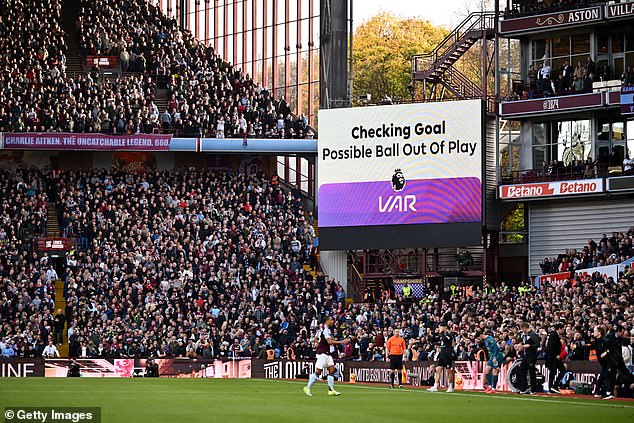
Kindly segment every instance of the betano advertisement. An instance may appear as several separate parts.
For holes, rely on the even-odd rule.
[[[482,103],[478,100],[452,102],[320,110],[320,134],[318,142],[318,194],[320,245],[321,249],[373,248],[371,244],[380,244],[380,236],[392,238],[393,245],[387,246],[382,242],[380,248],[419,246],[425,243],[422,231],[415,235],[412,228],[398,229],[400,225],[414,225],[420,229],[427,225],[474,224],[479,238],[482,216],[482,184],[481,179],[482,157]],[[383,233],[375,228],[371,235],[357,228],[378,227],[390,228],[408,236],[394,237],[395,233]],[[455,245],[469,245],[464,238],[467,234],[464,226],[454,234],[463,236],[461,242],[455,241]],[[436,243],[443,238],[437,226],[433,231]]]
[[[500,186],[500,198],[505,200],[546,197],[568,196],[586,194],[594,194],[603,192],[604,188],[603,179],[593,179],[574,181],[565,181],[506,185]]]

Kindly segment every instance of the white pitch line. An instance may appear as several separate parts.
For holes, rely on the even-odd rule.
[[[500,399],[537,402],[590,406],[598,406],[614,408],[634,408],[634,405],[619,403],[599,402],[602,400],[596,400],[592,402],[587,402],[575,401],[575,399],[571,399],[567,401],[552,399],[529,397],[512,396],[507,394],[498,395],[480,394],[476,392],[472,393],[466,393],[454,392],[445,395],[449,396],[474,397],[492,399]],[[388,388],[376,387],[350,384],[340,385],[341,386],[362,389],[388,391]],[[432,393],[422,389],[406,389],[395,389],[392,391],[415,393],[415,392],[432,395],[439,395],[443,392]],[[281,380],[271,380],[274,382],[278,382],[294,384],[300,384],[305,385],[305,383],[297,381]]]

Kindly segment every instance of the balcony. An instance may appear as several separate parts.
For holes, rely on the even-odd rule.
[[[508,0],[504,13],[504,18],[500,23],[499,32],[504,36],[516,36],[530,33],[548,31],[565,27],[586,25],[622,19],[632,18],[634,11],[634,1],[616,1],[576,0],[546,0],[542,1],[530,0]]]
[[[547,198],[584,196],[593,195],[604,195],[607,191],[613,194],[624,193],[631,193],[634,189],[634,172],[630,171],[624,173],[622,165],[600,162],[580,162],[574,166],[564,166],[560,163],[553,162],[553,164],[539,169],[517,171],[503,177],[500,183],[498,195],[502,201],[516,201],[537,200]]]
[[[513,93],[511,97],[500,104],[500,115],[504,118],[523,118],[538,115],[545,115],[595,109],[605,107],[621,107],[621,94],[622,82],[617,80],[593,82],[590,89],[586,83],[584,88],[579,90],[573,88],[556,90],[554,87],[558,84],[554,81],[552,85],[548,79],[540,84],[525,84],[520,81],[514,81]],[[538,88],[542,84],[548,84],[548,89]]]

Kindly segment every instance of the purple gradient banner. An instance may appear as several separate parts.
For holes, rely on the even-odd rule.
[[[390,181],[331,184],[322,185],[319,190],[319,227],[359,226],[454,223],[477,222],[481,221],[482,205],[481,180],[474,177],[461,178],[409,180],[401,191],[395,191]]]

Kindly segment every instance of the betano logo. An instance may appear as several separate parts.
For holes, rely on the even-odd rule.
[[[535,197],[558,196],[562,195],[585,194],[601,192],[604,186],[600,180],[590,180],[586,181],[567,181],[544,183],[539,183],[501,186],[501,198],[505,199],[516,198]]]
[[[390,213],[394,211],[400,212],[417,211],[415,207],[416,203],[416,195],[407,195],[403,196],[399,195],[390,195],[384,201],[383,196],[379,196],[378,203],[379,213]],[[392,187],[395,192],[399,192],[403,190],[406,184],[406,181],[401,169],[396,169],[391,180]]]

